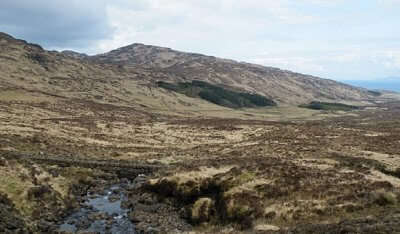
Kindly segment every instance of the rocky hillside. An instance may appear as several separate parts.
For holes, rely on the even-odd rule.
[[[262,95],[272,99],[282,104],[299,104],[317,100],[322,101],[358,101],[372,97],[365,90],[331,80],[324,79],[271,67],[267,67],[204,55],[177,51],[167,48],[138,44],[133,44],[128,46],[117,49],[107,53],[91,57],[91,59],[98,62],[125,65],[145,66],[159,69],[168,74],[174,74],[169,80],[174,81],[172,77],[178,77],[179,80],[199,80],[221,85]]]
[[[294,105],[306,103],[313,101],[336,102],[358,102],[375,97],[365,90],[333,81],[262,66],[244,63],[197,54],[179,52],[166,48],[136,44],[121,48],[102,55],[91,56],[71,51],[58,52],[45,50],[38,45],[14,38],[2,32],[0,36],[0,88],[7,90],[17,89],[39,92],[58,97],[79,99],[134,107],[141,111],[152,112],[159,110],[179,110],[183,111],[187,109],[198,111],[202,108],[210,110],[222,108],[207,101],[166,90],[157,86],[157,81],[170,82],[188,82],[192,80],[199,80],[241,93],[258,94],[280,105]]]
[[[40,96],[42,101],[52,101],[56,99],[72,99],[134,107],[139,110],[152,108],[156,108],[160,101],[154,101],[153,95],[157,95],[160,100],[169,95],[151,90],[151,83],[150,81],[166,75],[162,73],[139,68],[133,69],[121,69],[117,66],[113,65],[101,65],[82,59],[86,56],[73,52],[65,52],[47,51],[38,45],[29,43],[23,40],[16,39],[6,34],[2,33],[0,36],[0,97],[18,100],[25,97],[35,100],[32,96]],[[152,99],[152,106],[145,103]]]

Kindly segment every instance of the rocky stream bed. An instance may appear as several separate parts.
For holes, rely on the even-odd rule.
[[[96,233],[103,234],[114,233],[118,234],[133,233],[181,233],[179,232],[190,230],[191,226],[185,220],[180,217],[179,210],[170,204],[161,203],[156,196],[143,190],[143,186],[147,180],[146,175],[140,175],[133,180],[123,179],[107,182],[90,188],[85,195],[80,198],[80,206],[72,212],[61,221],[58,222],[57,228],[54,229],[55,232],[64,234],[71,233]]]
[[[59,228],[59,232],[74,233],[78,231],[101,233],[135,233],[133,223],[128,219],[128,209],[122,205],[126,204],[125,188],[132,186],[129,182],[121,184],[116,184],[101,191],[89,191],[81,204],[81,208],[65,219],[64,223]]]

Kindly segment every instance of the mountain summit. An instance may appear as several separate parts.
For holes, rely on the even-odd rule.
[[[170,75],[170,82],[197,80],[208,82],[214,84],[261,95],[271,98],[282,104],[299,104],[317,100],[322,101],[358,101],[370,98],[370,95],[367,90],[358,88],[331,80],[301,74],[276,68],[241,62],[193,53],[187,53],[166,48],[135,43],[103,54],[90,57],[95,62],[117,64],[127,66],[144,66],[160,70]]]

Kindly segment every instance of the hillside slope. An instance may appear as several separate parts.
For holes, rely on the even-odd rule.
[[[138,112],[148,114],[161,112],[169,114],[179,114],[178,110],[185,114],[188,111],[206,109],[219,109],[218,106],[199,99],[191,98],[165,90],[156,86],[153,80],[168,80],[167,73],[142,67],[130,68],[124,68],[111,64],[97,64],[79,57],[77,53],[48,51],[38,45],[29,43],[25,41],[16,39],[6,34],[0,33],[0,100],[9,100],[16,101],[20,100],[29,101],[57,102],[69,100],[101,103],[132,108]]]
[[[150,232],[171,233],[343,233],[400,233],[400,164],[399,155],[400,129],[399,124],[400,104],[377,96],[375,105],[351,112],[315,110],[283,105],[297,102],[289,100],[277,107],[243,108],[227,108],[198,98],[204,91],[216,93],[231,104],[240,104],[246,102],[268,104],[268,100],[244,92],[245,86],[224,88],[238,89],[241,99],[236,103],[235,95],[219,86],[212,76],[207,84],[202,81],[189,82],[192,76],[220,69],[225,80],[234,83],[228,75],[251,74],[266,68],[217,59],[213,67],[195,67],[200,73],[191,73],[180,64],[155,65],[145,61],[137,63],[105,61],[73,52],[46,51],[41,47],[0,33],[0,215],[0,233],[19,233],[57,233],[61,223],[75,225],[78,233],[85,232],[86,225],[101,223],[107,224],[119,214],[110,216],[84,202],[94,198],[108,201],[128,208],[126,217],[108,227],[125,222],[127,217],[134,223],[138,233]],[[304,78],[296,83],[298,90],[304,84],[314,92],[318,83]],[[343,100],[348,102],[361,100],[364,91],[345,88],[351,94],[358,93],[361,97]],[[221,68],[222,64],[245,67],[237,73]],[[260,85],[269,82],[269,78],[259,73],[259,79],[252,76]],[[142,167],[160,169],[150,175],[141,175],[134,179],[136,174],[150,171]],[[350,107],[337,104],[315,103],[323,107]],[[296,78],[274,77],[293,84]],[[116,188],[108,197],[106,187],[113,184]],[[340,89],[334,81],[334,87],[323,86],[333,92]],[[289,93],[292,87],[285,87],[283,82],[276,82]],[[141,57],[131,53],[126,54],[139,61]],[[253,86],[270,93],[274,89]],[[160,83],[177,92],[159,87]],[[187,60],[193,56],[182,53]],[[195,63],[189,59],[182,64]],[[127,198],[118,203],[121,195]],[[289,94],[278,94],[287,99]],[[154,53],[155,59],[163,53]],[[338,98],[329,101],[342,101]]]
[[[271,67],[267,67],[204,55],[177,51],[167,48],[138,44],[133,44],[110,52],[90,57],[91,60],[103,63],[110,63],[128,66],[145,66],[158,69],[170,75],[169,80],[174,81],[199,80],[221,85],[228,86],[232,88],[262,95],[272,99],[282,104],[299,104],[317,100],[322,101],[358,101],[372,98],[366,90],[358,88],[331,80],[324,79]]]
[[[254,93],[265,97],[281,105],[294,105],[306,103],[313,101],[357,103],[374,98],[368,91],[333,81],[267,67],[196,54],[179,52],[166,48],[136,44],[118,49],[102,55],[90,56],[70,51],[58,52],[45,50],[38,45],[14,38],[2,32],[0,36],[0,88],[4,90],[23,89],[57,96],[118,105],[130,106],[149,113],[160,111],[197,111],[214,109],[223,111],[228,109],[197,98],[190,97],[164,89],[157,86],[157,81],[172,82],[188,82],[194,80],[202,81],[241,93]]]

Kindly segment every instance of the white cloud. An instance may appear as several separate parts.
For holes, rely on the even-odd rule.
[[[381,51],[375,54],[373,58],[374,62],[378,64],[381,64],[388,68],[393,69],[398,69],[400,72],[400,49],[394,49],[392,50],[387,50]]]
[[[377,0],[373,1],[355,0],[350,1],[342,0],[215,0],[90,0],[83,1],[75,0],[68,1],[53,0],[0,0],[0,28],[5,31],[23,39],[41,44],[48,48],[61,50],[67,48],[93,54],[107,51],[136,42],[169,47],[180,50],[200,53],[262,64],[330,78],[366,77],[396,75],[400,74],[399,37],[400,18],[398,11],[400,0]]]
[[[138,8],[137,3],[127,4],[123,6],[111,4],[107,6],[107,16],[109,24],[116,30],[111,39],[103,40],[95,47],[91,48],[91,52],[104,52],[111,49],[135,42],[141,42],[185,49],[189,49],[190,46],[184,46],[191,44],[193,50],[198,49],[192,45],[201,42],[211,48],[217,48],[213,44],[219,44],[224,45],[228,41],[234,40],[238,43],[262,32],[272,30],[280,25],[292,25],[312,23],[315,19],[313,16],[300,14],[296,10],[291,8],[288,0],[255,0],[241,1],[237,0],[205,1],[189,0],[185,1],[171,0],[152,0],[142,2]]]
[[[392,6],[400,4],[400,0],[377,0],[382,4],[388,6]]]
[[[294,71],[305,73],[314,73],[324,72],[325,70],[324,66],[323,65],[318,63],[317,59],[308,57],[265,57],[263,58],[258,58],[252,59],[252,61],[250,62],[267,66],[278,67]]]
[[[85,48],[100,38],[105,38],[112,34],[112,30],[108,26],[105,15],[105,0],[101,0],[95,1],[91,0],[85,1],[74,0],[68,1],[55,0],[51,1],[45,0],[37,0],[33,1],[29,0],[2,0],[0,3],[0,29],[17,37],[34,42],[39,43],[49,48],[60,47],[72,47]]]
[[[400,49],[396,48],[391,48],[381,49],[377,47],[366,50],[361,47],[349,47],[333,50],[330,48],[320,48],[316,54],[305,54],[300,50],[292,50],[280,53],[279,51],[269,50],[272,52],[265,52],[261,53],[248,60],[251,62],[268,66],[272,66],[308,74],[312,74],[327,78],[337,77],[342,79],[357,80],[373,79],[379,77],[399,76],[400,72]]]
[[[332,6],[342,3],[346,2],[346,0],[299,0],[306,3],[316,4],[317,5],[328,6]]]

